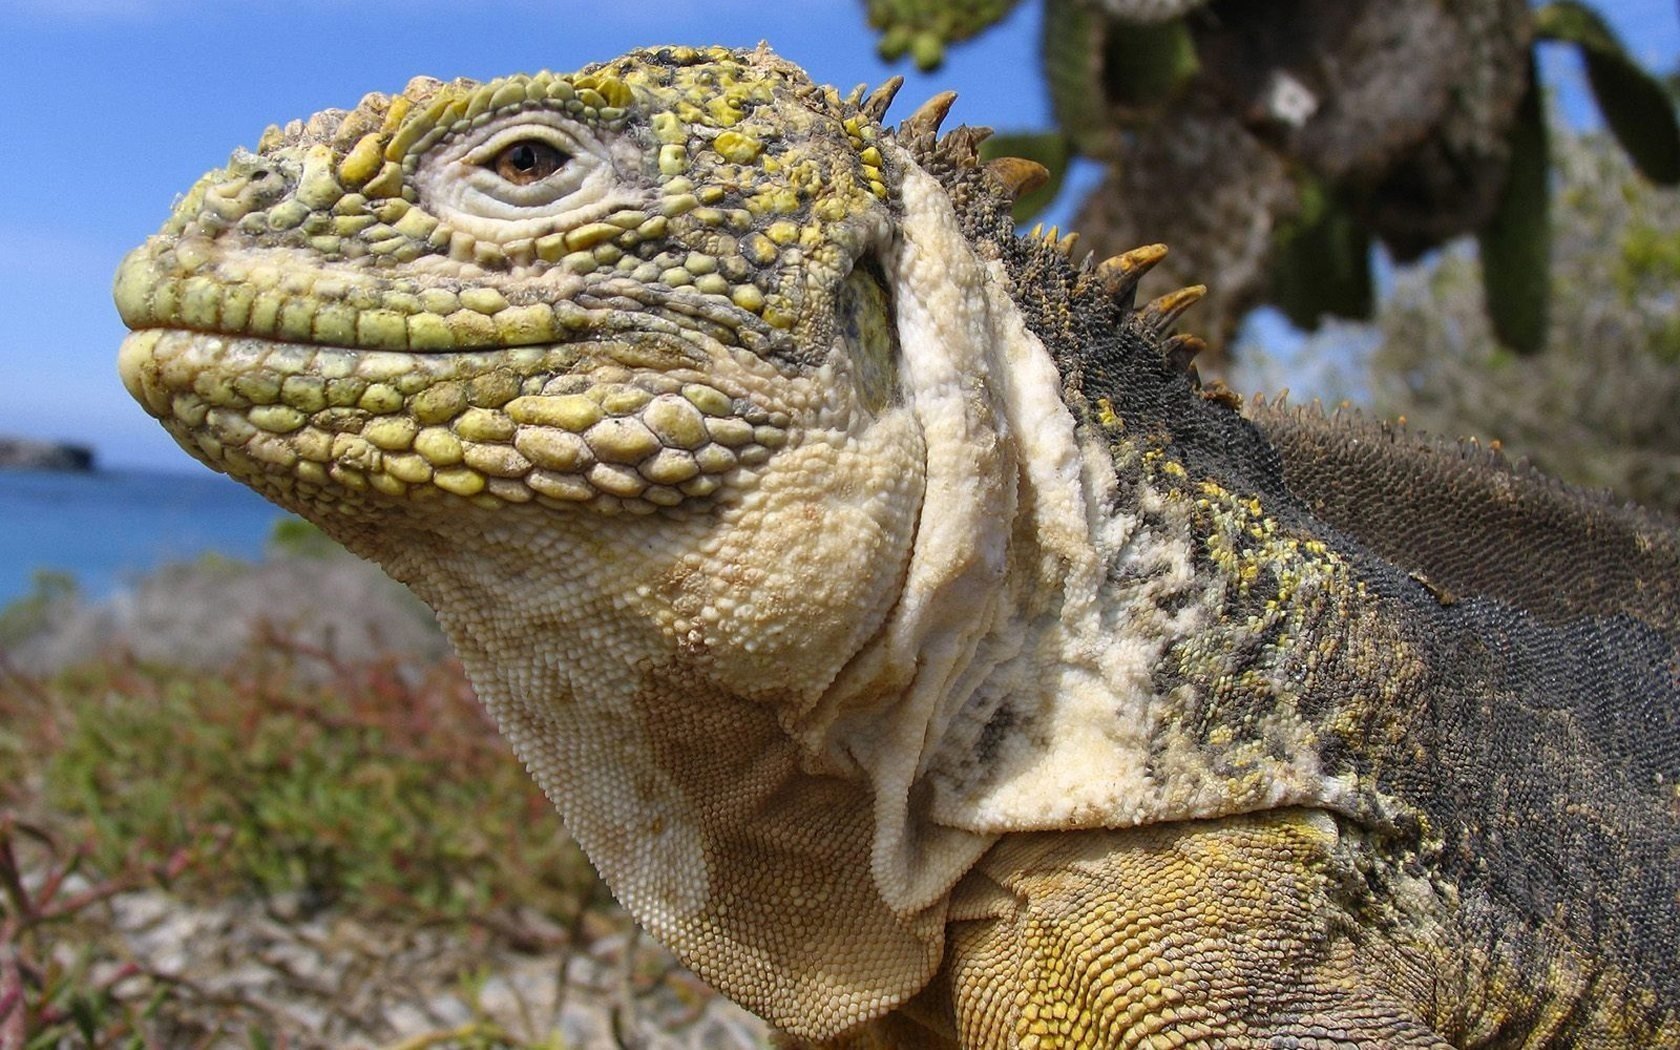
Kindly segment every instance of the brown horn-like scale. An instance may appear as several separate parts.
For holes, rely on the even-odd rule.
[[[935,136],[957,98],[957,93],[953,91],[945,91],[930,97],[908,117],[898,125],[897,135],[901,140],[910,139],[923,135]]]
[[[869,119],[880,124],[905,80],[902,76],[893,76],[872,91],[862,102],[859,107],[861,113]]]
[[[1162,347],[1163,354],[1170,366],[1177,370],[1189,372],[1194,368],[1194,358],[1206,349],[1207,344],[1200,337],[1187,333],[1179,333],[1166,340]]]
[[[1177,289],[1148,302],[1139,312],[1142,323],[1159,335],[1164,333],[1183,313],[1206,295],[1207,287],[1199,284]]]
[[[1139,247],[1101,261],[1087,277],[1096,281],[1103,292],[1124,310],[1131,310],[1135,300],[1135,292],[1138,281],[1166,255],[1168,250],[1164,244],[1152,244]]]
[[[994,159],[985,165],[986,170],[1001,183],[1013,201],[1042,187],[1049,181],[1051,173],[1044,165],[1025,158],[1006,156]]]
[[[994,134],[993,129],[986,126],[961,125],[941,136],[935,147],[936,154],[947,163],[962,168],[974,168],[979,166],[979,146]]]

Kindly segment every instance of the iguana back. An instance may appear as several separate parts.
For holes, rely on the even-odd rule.
[[[1288,488],[1313,514],[1362,542],[1381,557],[1422,576],[1449,596],[1475,594],[1509,603],[1549,622],[1624,612],[1667,634],[1680,631],[1680,550],[1675,523],[1655,513],[1566,485],[1525,465],[1510,463],[1496,451],[1409,435],[1403,427],[1373,421],[1353,409],[1326,416],[1318,407],[1292,408],[1260,399],[1245,406],[1245,413],[1280,453]]]

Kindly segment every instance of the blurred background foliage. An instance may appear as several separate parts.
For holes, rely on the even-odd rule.
[[[1370,318],[1372,311],[1371,246],[1379,242],[1396,262],[1410,262],[1460,236],[1474,235],[1480,243],[1487,310],[1500,341],[1519,353],[1536,353],[1545,342],[1550,156],[1533,49],[1551,42],[1580,49],[1592,92],[1612,135],[1646,178],[1668,186],[1680,181],[1680,141],[1671,101],[1661,82],[1631,58],[1596,10],[1575,0],[1554,0],[1537,7],[1520,0],[1044,0],[1042,56],[1056,127],[1008,134],[992,151],[1013,150],[1060,172],[1075,155],[1104,165],[1104,182],[1082,202],[1076,227],[1105,255],[1158,240],[1174,248],[1158,279],[1175,286],[1205,281],[1213,290],[1200,314],[1201,335],[1217,348],[1228,343],[1244,313],[1262,303],[1275,304],[1300,327],[1314,328],[1322,317]],[[984,31],[1010,11],[1012,0],[865,0],[884,55],[936,67],[947,44]],[[1022,204],[1022,218],[1048,199],[1043,194]]]
[[[1043,4],[1041,55],[1056,126],[1006,130],[988,143],[990,154],[1027,156],[1052,169],[1052,184],[1018,203],[1019,221],[1047,205],[1076,157],[1100,164],[1101,182],[1078,202],[1074,225],[1098,258],[1157,241],[1173,250],[1147,279],[1143,295],[1204,282],[1211,292],[1181,323],[1214,348],[1198,362],[1204,371],[1226,372],[1242,318],[1267,304],[1313,335],[1282,364],[1243,351],[1244,380],[1298,381],[1447,437],[1481,436],[1569,480],[1680,513],[1680,210],[1671,187],[1680,181],[1674,78],[1642,68],[1590,4],[1568,0],[1036,0]],[[883,54],[936,68],[947,45],[987,30],[1018,0],[864,0]],[[1584,135],[1551,118],[1536,56],[1543,47],[1575,48],[1605,129]]]
[[[1555,129],[1552,137],[1553,203],[1551,234],[1553,305],[1542,353],[1520,356],[1501,344],[1481,303],[1482,262],[1467,247],[1444,252],[1433,264],[1403,272],[1378,307],[1375,328],[1328,325],[1300,350],[1299,363],[1323,370],[1327,389],[1431,433],[1495,438],[1555,476],[1602,488],[1680,518],[1680,195],[1653,186],[1602,134],[1572,134]]]

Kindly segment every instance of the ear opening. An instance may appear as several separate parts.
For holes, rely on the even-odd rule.
[[[898,372],[901,357],[895,297],[881,261],[872,253],[860,257],[839,288],[835,306],[835,328],[837,341],[846,348],[852,373],[861,401],[871,412],[878,413],[900,399]]]

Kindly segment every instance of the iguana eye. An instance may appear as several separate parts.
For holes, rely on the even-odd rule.
[[[485,241],[502,242],[539,237],[580,226],[620,209],[639,206],[647,201],[647,187],[620,177],[620,171],[638,172],[645,159],[643,146],[631,136],[608,135],[550,109],[523,109],[497,116],[481,126],[457,126],[416,157],[413,183],[419,195],[418,205],[451,228]]]
[[[505,181],[518,186],[530,185],[542,181],[562,168],[570,158],[567,154],[547,142],[536,139],[521,139],[500,150],[486,165]]]

